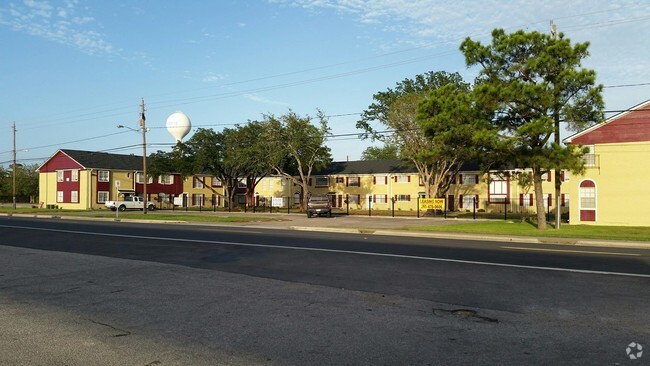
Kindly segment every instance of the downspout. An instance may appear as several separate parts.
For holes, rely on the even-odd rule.
[[[93,169],[92,168],[88,170],[88,209],[92,210],[93,208],[93,201],[92,182],[92,173]]]

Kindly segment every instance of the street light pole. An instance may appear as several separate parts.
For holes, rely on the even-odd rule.
[[[147,184],[148,180],[147,176],[146,147],[146,134],[147,130],[145,122],[145,106],[144,101],[142,98],[141,107],[141,114],[140,118],[139,123],[142,133],[143,160],[143,213],[146,214],[147,212],[147,202],[148,204],[147,195]],[[121,128],[126,128],[133,131],[137,131],[137,130],[120,124],[116,127]]]
[[[144,101],[142,98],[141,107],[141,113],[140,124],[142,132],[143,146],[143,174],[144,178],[143,189],[143,213],[147,215],[147,184],[148,180],[147,176],[146,149],[146,141],[145,110],[145,106]]]
[[[12,181],[13,180],[12,190],[13,196],[13,200],[12,209],[16,211],[16,170],[17,166],[16,157],[16,128],[15,121],[12,126],[13,136],[13,169],[12,167],[13,173],[12,171],[13,175]]]

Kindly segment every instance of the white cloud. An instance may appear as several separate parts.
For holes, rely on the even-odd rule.
[[[6,26],[15,31],[28,34],[62,44],[74,47],[88,54],[111,54],[116,51],[110,42],[106,40],[104,35],[90,28],[94,24],[95,18],[85,15],[77,15],[77,1],[73,0],[64,1],[63,5],[55,6],[46,1],[25,0],[21,3],[10,3],[6,5],[0,5],[0,26]]]
[[[458,40],[468,36],[479,36],[488,37],[493,28],[503,28],[509,31],[521,29],[549,32],[549,21],[555,19],[557,24],[575,27],[581,27],[614,19],[625,19],[642,14],[648,15],[647,0],[601,0],[568,2],[563,0],[549,0],[541,3],[527,0],[458,0],[453,2],[433,0],[268,0],[272,2],[312,10],[334,10],[342,14],[353,16],[360,22],[379,25],[388,31],[395,32],[416,39],[425,37],[428,41],[439,40]]]
[[[223,75],[212,73],[214,72],[208,72],[203,76],[202,81],[208,83],[212,83],[220,81],[224,79]]]
[[[457,50],[463,39],[467,37],[486,43],[491,43],[491,30],[501,27],[510,33],[520,29],[550,33],[550,20],[554,21],[560,31],[573,42],[590,42],[590,57],[584,61],[584,66],[595,69],[598,75],[597,82],[609,85],[650,82],[650,54],[647,47],[647,36],[650,32],[650,8],[647,0],[548,0],[543,2],[526,0],[462,0],[452,1],[430,0],[268,0],[272,3],[301,8],[314,12],[323,11],[335,11],[343,17],[351,18],[362,24],[370,25],[384,32],[367,33],[366,37],[384,53],[402,49],[407,45],[434,48],[445,46]],[[628,89],[630,99],[639,98],[643,91]]]
[[[248,93],[247,93],[243,95],[245,98],[250,100],[256,102],[269,105],[290,106],[290,104],[285,102],[271,100],[267,98],[260,96],[256,94]]]

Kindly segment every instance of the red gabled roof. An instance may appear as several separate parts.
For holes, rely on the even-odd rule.
[[[62,150],[58,150],[58,151],[39,167],[37,171],[41,173],[52,172],[61,169],[86,169],[83,165],[76,161],[64,152]]]
[[[608,143],[642,142],[650,140],[650,99],[626,111],[609,118],[604,122],[589,128],[565,139],[564,142],[568,144],[575,144],[588,145]]]

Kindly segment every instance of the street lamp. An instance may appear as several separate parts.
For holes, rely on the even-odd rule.
[[[139,122],[142,133],[143,161],[143,213],[146,214],[147,212],[147,205],[148,201],[147,196],[147,185],[148,177],[147,179],[146,146],[146,134],[149,130],[145,127],[145,113],[144,100],[142,100],[141,107],[141,117]],[[118,125],[117,128],[126,128],[138,132],[138,130],[122,125]]]

